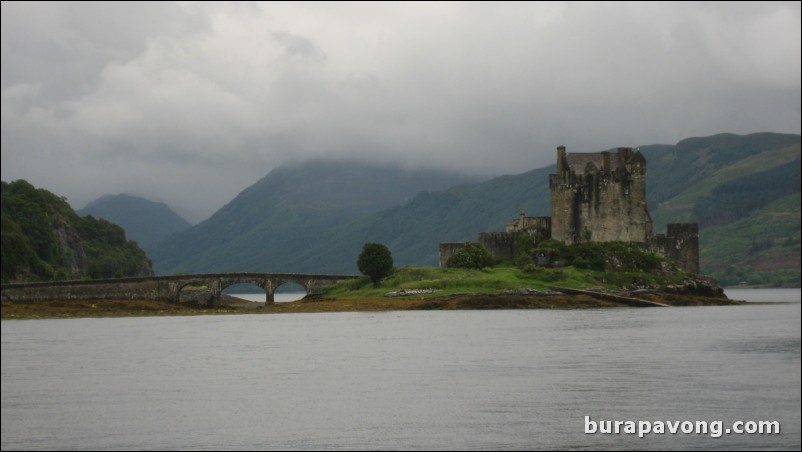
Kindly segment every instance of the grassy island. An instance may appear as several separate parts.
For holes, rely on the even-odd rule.
[[[527,266],[525,270],[508,264],[495,267],[480,269],[409,267],[398,269],[376,287],[367,276],[340,283],[322,292],[297,301],[271,304],[252,302],[225,295],[219,308],[192,307],[186,304],[137,300],[77,301],[56,301],[20,304],[6,300],[2,301],[2,319],[151,316],[228,314],[345,312],[362,311],[482,309],[577,309],[633,306],[625,302],[627,298],[676,306],[738,304],[743,303],[712,292],[718,287],[708,287],[703,280],[691,278],[681,273],[608,272],[570,266],[553,268]],[[582,289],[589,293],[571,293],[570,289]]]

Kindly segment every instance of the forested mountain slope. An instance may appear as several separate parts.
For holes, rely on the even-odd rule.
[[[135,276],[149,276],[153,274],[151,263],[144,251],[133,241],[126,240],[124,229],[107,221],[90,216],[82,217],[75,213],[65,200],[44,189],[37,189],[25,180],[18,180],[10,183],[2,182],[2,282],[38,281]]]

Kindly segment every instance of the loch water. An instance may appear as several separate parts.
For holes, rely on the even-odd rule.
[[[405,450],[676,449],[691,450],[800,449],[800,290],[728,290],[730,298],[761,301],[742,306],[573,310],[436,311],[78,319],[2,321],[2,449],[129,450],[259,449],[282,450],[401,449]],[[725,429],[737,421],[778,421],[781,434],[649,434],[645,435],[585,433],[585,415],[594,421],[721,421]]]

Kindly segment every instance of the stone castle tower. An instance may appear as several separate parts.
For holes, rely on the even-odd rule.
[[[613,241],[636,242],[645,243],[652,235],[652,221],[646,206],[646,161],[639,151],[633,152],[632,148],[618,148],[616,154],[608,151],[596,153],[575,153],[567,154],[564,145],[557,148],[557,174],[550,174],[549,181],[551,196],[551,237],[567,244],[585,241],[602,242]]]
[[[549,176],[551,199],[551,217],[527,217],[522,210],[520,216],[508,223],[505,232],[480,232],[477,242],[499,259],[511,259],[516,255],[518,234],[528,234],[540,240],[555,239],[570,244],[581,242],[635,242],[672,262],[689,274],[699,274],[699,255],[698,224],[668,224],[666,233],[653,234],[653,223],[646,205],[646,161],[641,153],[630,148],[618,148],[615,152],[581,153],[567,154],[564,145],[557,148],[557,172]],[[464,243],[440,243],[440,266],[446,268],[449,257],[464,247]]]

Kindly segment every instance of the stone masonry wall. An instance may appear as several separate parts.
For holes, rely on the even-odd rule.
[[[638,153],[633,157],[629,148],[621,148],[615,160],[628,162],[625,167],[621,166],[614,168],[609,167],[610,154],[605,152],[605,165],[600,169],[591,162],[580,172],[567,166],[564,148],[558,150],[558,173],[550,175],[551,205],[552,214],[551,237],[569,244],[588,240],[596,242],[619,241],[645,243],[652,231],[652,222],[646,207],[645,180],[645,161]]]
[[[107,281],[100,282],[90,281],[76,281],[45,283],[11,284],[2,286],[2,298],[19,302],[51,301],[58,300],[98,300],[121,299],[133,299],[161,301],[175,301],[171,295],[175,290],[170,286],[171,282],[154,279],[145,279],[122,279],[113,282]]]
[[[478,243],[494,256],[499,259],[510,259],[515,256],[516,248],[517,234],[504,232],[483,232],[479,234]]]
[[[649,240],[648,244],[651,251],[662,256],[676,265],[688,274],[695,275],[699,275],[699,247],[698,224],[667,224],[666,234],[657,234]]]

